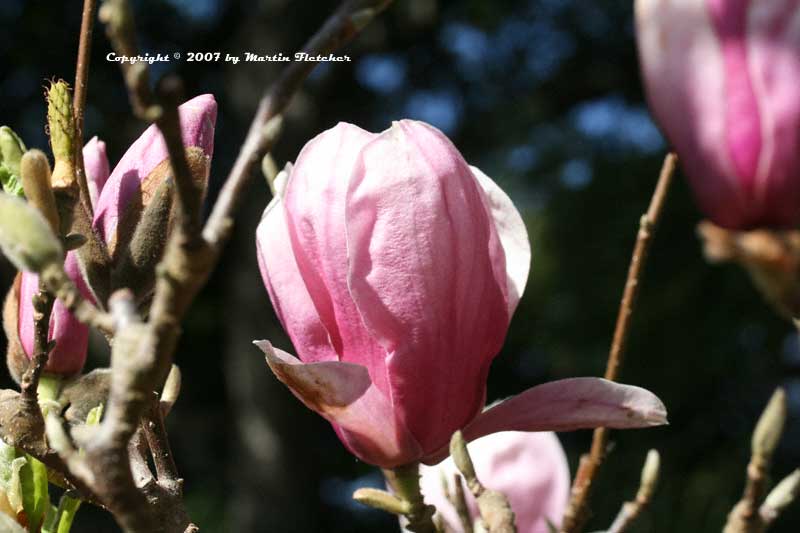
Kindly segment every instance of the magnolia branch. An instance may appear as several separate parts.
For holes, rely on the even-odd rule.
[[[612,381],[617,379],[624,355],[634,309],[640,286],[640,280],[655,230],[659,221],[677,162],[677,156],[671,152],[665,157],[656,187],[646,213],[642,217],[628,272],[627,278],[619,310],[604,377]],[[581,457],[578,470],[572,487],[570,501],[563,520],[562,533],[577,533],[581,531],[589,517],[589,502],[593,488],[594,481],[605,458],[609,432],[608,428],[599,428],[594,431],[590,453]]]
[[[465,533],[473,533],[474,529],[472,521],[467,504],[462,483],[462,476],[459,474],[453,474],[453,489],[452,494],[448,489],[447,480],[443,478],[443,482],[446,498],[453,506],[459,518],[460,523]]]
[[[115,328],[113,317],[100,309],[83,297],[77,287],[68,276],[61,264],[54,264],[43,271],[41,275],[42,281],[49,291],[51,291],[78,320],[97,329],[109,337],[114,334]]]
[[[464,478],[464,483],[475,498],[484,526],[489,533],[516,533],[517,529],[514,514],[506,497],[503,493],[485,488],[476,475],[472,460],[467,449],[467,443],[460,431],[456,431],[450,441],[450,455],[459,471]],[[463,516],[459,516],[463,523],[467,519]],[[459,515],[467,511],[460,510]],[[456,479],[459,486],[461,480]]]
[[[83,130],[91,47],[96,5],[96,0],[84,0],[77,61],[73,100],[73,114],[75,121],[75,140],[74,144],[76,168],[76,176],[79,189],[80,200],[84,210],[88,213],[91,219],[93,211],[90,198],[82,150],[83,144]]]
[[[181,85],[173,80],[166,80],[154,96],[149,89],[148,72],[144,63],[121,65],[135,115],[157,125],[165,139],[177,191],[181,220],[168,242],[163,259],[157,268],[157,281],[147,323],[136,315],[131,294],[123,290],[111,296],[110,313],[103,313],[81,299],[74,286],[57,271],[43,277],[79,319],[114,332],[109,390],[104,419],[93,431],[70,435],[53,414],[46,421],[47,436],[68,471],[109,509],[127,532],[191,531],[197,528],[189,522],[182,501],[182,483],[172,460],[160,409],[151,396],[166,380],[179,334],[179,321],[215,265],[231,224],[231,215],[255,164],[275,141],[281,113],[314,65],[293,63],[265,95],[260,104],[244,145],[200,238],[200,194],[193,185],[185,155],[177,109]],[[330,52],[357,34],[390,1],[350,1],[344,2],[305,47],[305,51],[314,55]],[[99,11],[114,49],[121,55],[136,55],[132,10],[125,0],[107,0]],[[85,82],[88,69],[88,43],[92,27],[83,26],[75,98],[76,114],[82,115],[85,98]],[[140,427],[153,455],[156,478],[130,459],[142,460],[141,447],[129,445]],[[84,23],[94,4],[87,1],[84,12]]]

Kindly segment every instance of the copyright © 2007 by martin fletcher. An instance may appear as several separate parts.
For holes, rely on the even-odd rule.
[[[251,52],[236,54],[217,52],[180,52],[138,55],[139,56],[122,56],[112,52],[106,55],[106,61],[125,63],[134,63],[143,62],[151,64],[156,63],[165,63],[182,60],[189,62],[225,62],[235,64],[242,62],[248,63],[253,62],[290,62],[294,61],[309,62],[351,62],[350,55],[324,54],[314,55],[304,52],[297,52],[292,55],[286,55],[282,53],[270,54],[259,54]]]

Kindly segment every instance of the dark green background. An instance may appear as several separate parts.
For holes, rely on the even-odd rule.
[[[305,140],[342,120],[379,132],[392,120],[407,117],[427,120],[447,132],[464,155],[507,189],[525,215],[533,247],[533,269],[528,288],[489,379],[490,401],[551,379],[602,373],[637,225],[651,193],[666,146],[647,115],[640,86],[629,1],[399,1],[346,50],[353,62],[322,65],[295,100],[275,154],[279,163],[294,159]],[[636,527],[638,532],[718,532],[741,490],[751,428],[775,385],[786,385],[792,414],[773,471],[781,477],[800,464],[800,349],[791,325],[772,314],[739,268],[705,265],[694,230],[699,218],[681,175],[674,186],[648,264],[622,379],[655,391],[668,406],[671,425],[658,429],[613,433],[614,449],[600,478],[590,530],[606,528],[624,499],[633,496],[646,449],[657,446],[663,456],[663,479],[652,508]],[[206,532],[393,531],[394,519],[352,504],[348,497],[356,487],[380,483],[376,470],[347,454],[326,422],[303,407],[270,374],[252,339],[268,338],[287,349],[290,345],[276,322],[257,271],[252,234],[269,193],[262,179],[255,179],[238,214],[235,236],[220,266],[189,315],[176,359],[184,371],[184,391],[168,422],[193,517]],[[135,2],[141,48],[149,52],[294,53],[336,5],[331,1],[145,0]],[[46,148],[42,86],[49,77],[73,78],[80,10],[79,1],[36,2],[0,1],[0,123],[13,126],[30,146]],[[153,68],[157,75],[175,69],[186,82],[187,96],[212,91],[220,104],[210,194],[215,195],[236,154],[261,92],[274,77],[280,64],[179,63]],[[118,68],[104,59],[110,48],[100,27],[95,35],[86,120],[86,137],[97,134],[107,142],[112,164],[144,127],[131,116]],[[106,513],[85,506],[79,514],[75,531],[116,531]],[[578,454],[589,447],[589,431],[561,435],[574,471]],[[800,505],[779,520],[774,532],[798,531]],[[91,366],[105,365],[108,350],[99,343],[92,351]],[[3,286],[10,284],[12,269],[3,261]]]

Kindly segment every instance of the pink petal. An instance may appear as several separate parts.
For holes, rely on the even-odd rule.
[[[515,396],[490,406],[475,418],[463,431],[466,440],[470,441],[486,435],[503,431],[567,431],[586,428],[605,427],[620,429],[648,427],[667,424],[666,409],[657,396],[643,388],[613,382],[600,378],[584,377],[560,380],[533,387]],[[425,459],[426,463],[436,462],[446,455],[446,450],[442,449]]]
[[[304,364],[288,353],[275,349],[266,341],[255,341],[256,345],[265,353],[267,362],[274,374],[307,406],[331,422],[343,443],[355,455],[368,463],[387,468],[413,462],[421,456],[421,450],[409,432],[400,424],[396,423],[389,400],[371,383],[367,369],[360,365],[335,361],[328,361]]]
[[[283,202],[280,191],[272,200],[265,210],[256,232],[257,258],[262,277],[277,315],[290,337],[302,360],[306,362],[315,362],[338,359],[330,343],[327,332],[322,324],[299,271],[294,256],[291,252],[291,243],[286,225]],[[276,186],[284,187],[285,172],[276,179]]]
[[[741,186],[752,198],[762,141],[758,106],[748,70],[748,62],[745,35],[750,0],[707,0],[707,7],[711,24],[718,39],[724,65],[725,81],[725,113],[726,131],[721,143],[728,152]]]
[[[760,220],[766,224],[782,226],[793,226],[800,222],[800,150],[800,71],[800,4],[794,0],[781,0],[769,2],[751,2],[747,16],[747,34],[746,51],[752,84],[759,107],[760,124],[763,141],[757,176],[757,200],[760,205]]]
[[[151,125],[128,149],[112,172],[101,192],[95,209],[94,224],[100,231],[106,241],[111,241],[119,219],[124,212],[124,208],[139,194],[141,182],[153,169],[169,157],[162,135],[155,125]],[[200,147],[210,158],[213,153],[213,139],[217,110],[217,106],[213,96],[208,93],[194,98],[179,106],[183,142],[186,147]]]
[[[93,207],[97,205],[98,199],[103,187],[108,179],[110,170],[106,150],[106,144],[95,136],[87,143],[83,149],[83,153],[85,172],[91,202]]]
[[[526,285],[530,269],[531,259],[531,251],[529,237],[522,217],[510,198],[493,180],[476,167],[470,166],[473,174],[481,186],[486,197],[492,218],[504,251],[508,282],[508,300],[509,316],[512,316],[523,293]]]
[[[469,443],[468,447],[478,479],[489,489],[499,491],[506,495],[514,512],[518,533],[548,533],[547,520],[556,525],[560,523],[568,502],[570,486],[569,469],[566,456],[555,434],[550,432],[527,433],[523,432],[503,432],[490,435]],[[449,458],[434,467],[421,466],[421,487],[426,503],[434,505],[451,531],[455,533],[464,533],[459,517],[443,492],[442,476],[453,490],[453,477],[457,472],[453,460]],[[475,499],[465,489],[467,502],[473,521],[480,516]]]
[[[720,226],[737,227],[746,224],[750,216],[747,198],[740,184],[727,142],[728,128],[726,76],[725,63],[719,38],[713,27],[706,1],[688,0],[642,0],[635,2],[637,37],[641,65],[649,103],[656,118],[678,153],[696,196],[704,212]]]
[[[58,299],[54,304],[50,319],[48,341],[56,340],[56,344],[49,357],[45,371],[63,375],[75,374],[83,368],[87,354],[89,329],[70,313]],[[20,288],[18,328],[21,343],[26,354],[29,358],[33,355],[34,345],[34,314],[31,299],[38,290],[38,275],[23,272]],[[80,273],[77,257],[73,251],[66,255],[65,268],[68,275],[76,284],[84,296],[89,298],[89,292]]]
[[[505,260],[500,241],[475,178],[458,151],[442,133],[425,123],[403,120],[365,146],[353,172],[347,193],[346,227],[350,272],[348,283],[364,324],[389,355],[388,370],[394,405],[426,452],[447,443],[453,431],[468,423],[482,407],[488,366],[502,345],[509,322]]]
[[[283,253],[293,253],[298,268],[319,318],[327,331],[332,345],[342,361],[357,363],[366,367],[375,386],[382,391],[387,392],[385,369],[385,352],[369,335],[348,291],[347,279],[348,251],[345,229],[345,197],[351,172],[361,148],[375,136],[351,124],[340,123],[335,127],[322,133],[306,144],[297,159],[286,187],[284,205],[292,247]]]

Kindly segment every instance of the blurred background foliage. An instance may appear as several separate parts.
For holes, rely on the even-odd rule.
[[[275,155],[279,163],[294,159],[305,141],[341,120],[378,132],[403,116],[428,121],[447,133],[466,157],[505,187],[525,215],[533,247],[533,268],[528,288],[489,379],[490,401],[548,380],[602,373],[639,218],[647,205],[666,146],[643,102],[633,33],[631,1],[525,0],[399,0],[345,52],[353,62],[321,64],[293,103]],[[786,386],[792,415],[776,460],[774,475],[781,478],[800,463],[800,352],[793,327],[770,312],[739,268],[704,263],[694,231],[699,218],[682,178],[674,183],[647,267],[622,380],[654,390],[668,405],[671,424],[664,428],[613,433],[614,448],[600,478],[590,530],[607,527],[624,499],[633,496],[647,448],[657,447],[663,454],[663,479],[652,508],[635,528],[640,532],[717,532],[742,489],[752,426],[775,386]],[[287,350],[291,345],[277,324],[256,267],[253,231],[270,194],[262,178],[256,180],[247,194],[228,253],[188,317],[176,360],[184,372],[183,393],[167,423],[193,517],[207,532],[351,532],[396,530],[394,519],[351,503],[354,488],[381,483],[379,472],[348,455],[324,420],[304,408],[269,372],[252,339],[268,338]],[[136,0],[140,48],[149,53],[197,52],[293,54],[336,5],[335,1],[244,0]],[[14,127],[30,147],[47,148],[42,86],[49,77],[73,78],[81,2],[1,1],[0,6],[0,122]],[[218,98],[219,114],[210,190],[213,197],[230,168],[262,90],[275,78],[279,63],[189,63],[182,60],[153,66],[156,76],[172,70],[185,79],[187,97],[210,91]],[[107,142],[112,165],[144,127],[132,117],[118,67],[104,59],[110,48],[100,26],[95,33],[86,122],[87,139],[96,134]],[[116,531],[116,526],[105,512],[83,506],[75,531]],[[591,431],[560,434],[574,472],[578,455],[589,447]],[[775,525],[774,532],[799,531],[800,505],[796,505]],[[107,347],[95,341],[90,365],[106,365]],[[0,263],[3,287],[11,285],[12,266]]]

